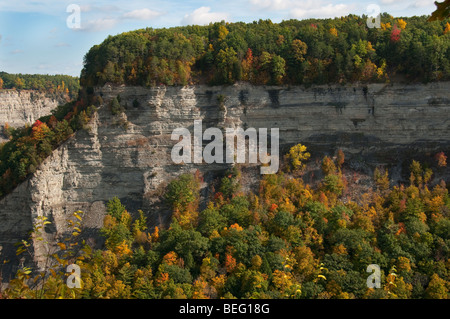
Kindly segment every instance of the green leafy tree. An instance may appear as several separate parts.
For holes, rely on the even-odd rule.
[[[195,177],[189,174],[183,174],[177,179],[169,183],[165,197],[169,204],[175,209],[179,209],[186,208],[188,204],[195,202],[199,196],[199,182],[195,178]]]

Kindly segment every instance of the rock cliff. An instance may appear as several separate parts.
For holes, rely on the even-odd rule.
[[[51,114],[51,111],[59,105],[67,102],[65,98],[61,95],[28,90],[0,90],[0,127],[3,127],[7,123],[13,127],[18,127],[23,126],[26,124],[32,124],[41,117]]]
[[[141,208],[150,213],[150,219],[156,224],[165,220],[168,213],[154,208],[156,197],[172,178],[184,172],[202,171],[207,181],[229,166],[225,164],[196,164],[174,165],[170,157],[172,147],[176,142],[170,139],[173,130],[182,126],[192,130],[194,120],[202,118],[204,127],[279,128],[281,150],[298,143],[306,144],[313,154],[333,153],[337,147],[343,149],[353,166],[395,162],[410,152],[416,153],[449,149],[450,141],[450,81],[423,85],[381,84],[342,86],[284,87],[268,87],[240,84],[224,87],[197,86],[193,87],[157,87],[153,88],[114,86],[106,86],[96,89],[96,93],[102,96],[105,103],[91,121],[89,129],[78,132],[54,152],[29,179],[0,201],[0,246],[5,254],[13,250],[12,244],[24,236],[38,216],[47,216],[53,223],[46,233],[51,241],[54,235],[65,231],[66,219],[76,210],[85,211],[84,228],[94,231],[101,227],[107,201],[117,195],[131,211]],[[126,112],[113,117],[107,103],[118,95]],[[36,246],[37,264],[42,263],[43,248]]]

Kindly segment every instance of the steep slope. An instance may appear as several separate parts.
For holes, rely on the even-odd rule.
[[[32,124],[41,117],[49,115],[53,109],[62,104],[67,103],[67,99],[62,94],[53,94],[28,90],[0,90],[0,126],[3,127],[7,122],[10,127],[18,127],[23,126],[26,124]]]
[[[101,227],[105,209],[105,201],[117,195],[130,210],[143,209],[150,214],[150,220],[157,225],[168,217],[164,210],[155,205],[163,187],[173,178],[181,173],[201,170],[207,181],[228,168],[227,164],[197,164],[175,165],[169,156],[176,142],[171,140],[171,133],[176,128],[184,127],[192,130],[194,120],[203,119],[203,128],[280,128],[281,153],[288,147],[298,143],[306,144],[314,155],[333,154],[337,148],[343,149],[348,157],[348,163],[357,169],[384,163],[397,164],[410,154],[450,150],[449,115],[450,108],[449,81],[425,85],[377,84],[361,86],[267,87],[244,84],[222,87],[197,86],[183,87],[158,87],[150,88],[107,85],[96,89],[96,94],[103,96],[104,104],[92,120],[89,129],[78,132],[54,152],[29,179],[0,201],[0,243],[4,254],[11,254],[14,242],[24,237],[37,216],[47,216],[54,223],[45,234],[52,243],[55,235],[64,233],[67,219],[77,209],[85,212],[84,227],[93,232]],[[110,101],[119,95],[125,113],[113,116],[108,105]],[[45,248],[35,245],[37,262],[42,265]]]

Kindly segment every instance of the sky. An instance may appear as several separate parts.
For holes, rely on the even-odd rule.
[[[66,74],[79,77],[83,64],[83,57],[92,46],[101,43],[107,36],[147,27],[158,28],[197,24],[203,25],[218,21],[237,22],[250,22],[261,19],[270,19],[275,22],[291,19],[320,18],[328,18],[344,16],[350,13],[371,15],[375,13],[369,7],[373,4],[378,5],[381,11],[397,17],[428,15],[435,10],[434,0],[364,0],[360,1],[340,0],[336,1],[320,0],[215,0],[206,1],[192,0],[100,0],[94,1],[76,0],[0,0],[0,70],[10,73],[45,74]]]

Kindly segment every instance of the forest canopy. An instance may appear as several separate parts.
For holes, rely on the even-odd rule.
[[[4,72],[0,72],[0,89],[14,89],[35,90],[52,94],[66,94],[70,99],[74,99],[77,95],[80,88],[79,82],[79,78],[67,75],[51,75],[29,74],[11,74]]]
[[[84,67],[81,73],[81,84],[85,87],[99,86],[110,83],[145,86],[166,85],[183,85],[205,83],[215,85],[232,84],[238,81],[245,81],[255,84],[306,84],[342,83],[359,81],[370,82],[387,82],[391,80],[421,81],[425,82],[450,79],[450,19],[428,21],[429,16],[395,18],[385,13],[381,17],[380,28],[368,28],[366,23],[367,17],[353,15],[331,19],[291,20],[273,24],[270,20],[261,20],[250,23],[216,23],[205,26],[191,26],[157,29],[147,28],[108,37],[102,44],[93,46],[84,58]]]
[[[320,183],[314,187],[303,180],[303,167],[285,165],[283,171],[273,175],[265,175],[254,192],[240,187],[243,176],[241,167],[236,166],[215,183],[217,187],[208,199],[206,207],[200,208],[200,186],[203,180],[201,173],[183,175],[171,181],[166,189],[166,202],[173,209],[170,226],[154,225],[151,212],[129,212],[117,197],[107,202],[107,211],[101,232],[105,240],[103,249],[94,250],[79,238],[83,212],[77,212],[68,221],[70,237],[58,243],[59,250],[47,258],[58,261],[51,268],[43,285],[34,284],[41,274],[33,278],[30,269],[20,269],[8,288],[0,293],[0,298],[74,298],[97,299],[109,298],[178,299],[232,298],[281,299],[449,299],[450,199],[446,182],[432,184],[431,175],[446,168],[446,157],[442,152],[431,162],[411,162],[409,184],[390,185],[389,171],[379,168],[375,170],[373,188],[351,200],[348,186],[345,160],[339,150],[335,160],[325,156],[322,161]],[[66,286],[68,273],[63,270],[70,264],[76,264],[80,269],[80,288],[70,289]],[[374,288],[367,285],[369,274],[366,270],[371,263],[380,266],[380,288]],[[304,149],[301,144],[286,156],[287,164],[299,159],[297,149]],[[25,252],[23,245],[18,248],[19,255]],[[51,223],[43,219],[36,224]]]

